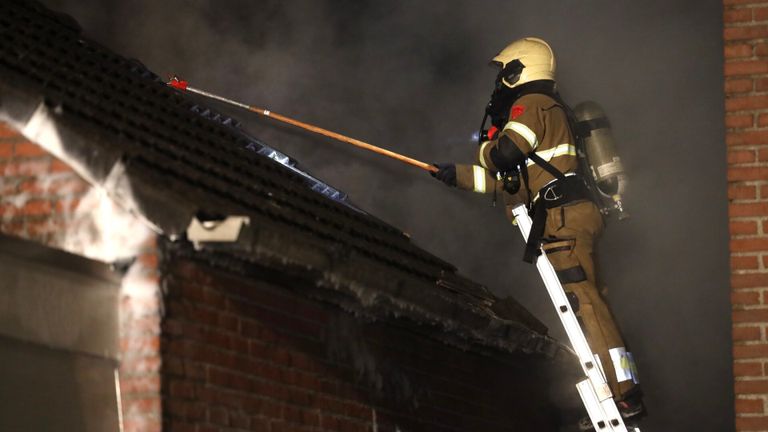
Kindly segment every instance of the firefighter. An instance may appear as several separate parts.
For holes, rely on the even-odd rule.
[[[543,249],[557,273],[582,325],[591,348],[596,353],[620,411],[625,418],[636,416],[643,411],[639,390],[634,382],[635,372],[612,314],[597,289],[594,259],[595,242],[603,228],[602,216],[582,178],[577,173],[578,164],[574,136],[568,121],[569,110],[557,93],[555,81],[555,59],[549,45],[541,39],[525,38],[509,44],[491,62],[499,69],[494,92],[486,110],[493,126],[480,142],[475,166],[450,163],[436,164],[439,170],[433,176],[450,186],[482,193],[491,193],[503,197],[508,217],[514,222],[511,209],[523,202],[531,209],[533,224],[524,256],[525,261],[533,262],[539,249]]]

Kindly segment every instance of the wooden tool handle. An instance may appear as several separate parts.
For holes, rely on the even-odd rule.
[[[412,165],[431,172],[437,172],[438,170],[434,165],[423,162],[383,148],[378,147],[362,141],[349,137],[312,125],[260,108],[254,107],[248,107],[249,110],[256,113],[318,134],[331,138],[380,154],[393,158]]]

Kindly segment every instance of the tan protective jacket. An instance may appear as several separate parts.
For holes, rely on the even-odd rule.
[[[551,97],[543,94],[527,94],[518,99],[511,108],[508,122],[494,140],[483,143],[477,153],[478,165],[465,165],[457,164],[457,186],[462,189],[483,193],[491,193],[495,191],[503,196],[508,208],[521,202],[528,203],[528,194],[524,184],[516,195],[510,195],[502,190],[502,183],[497,175],[498,169],[490,158],[490,151],[498,146],[500,137],[504,135],[514,142],[523,154],[527,155],[534,151],[542,158],[547,161],[564,174],[575,172],[577,167],[575,140],[568,126],[567,116],[562,106]],[[555,178],[528,158],[526,162],[529,174],[529,182],[534,200],[542,187]]]

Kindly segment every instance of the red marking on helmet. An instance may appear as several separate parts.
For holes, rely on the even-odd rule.
[[[511,119],[515,119],[522,115],[525,111],[525,107],[521,105],[516,105],[512,107],[510,115]]]
[[[495,135],[497,134],[499,130],[496,126],[493,126],[488,130],[487,135],[489,140],[493,140]]]

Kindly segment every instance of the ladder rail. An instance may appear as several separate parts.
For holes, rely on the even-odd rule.
[[[536,266],[568,337],[572,347],[587,378],[576,385],[579,394],[596,431],[615,432],[627,432],[627,429],[613,399],[611,391],[590,347],[556,273],[543,250],[541,255],[536,258]],[[512,212],[525,241],[527,241],[533,223],[524,204],[515,207]]]

